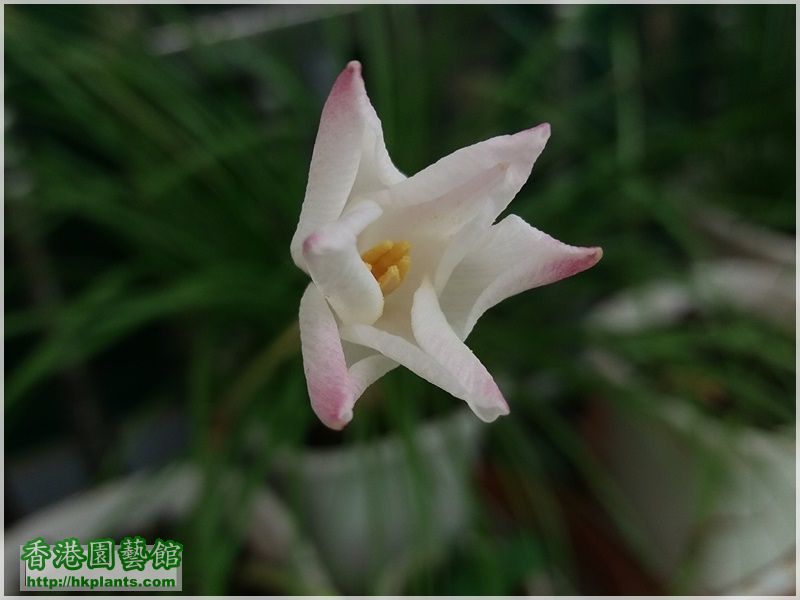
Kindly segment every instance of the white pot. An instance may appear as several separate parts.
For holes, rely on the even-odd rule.
[[[484,429],[483,425],[469,410],[460,410],[452,416],[425,424],[406,439],[397,434],[374,443],[283,455],[277,460],[275,469],[279,487],[292,505],[298,508],[300,525],[307,528],[336,583],[345,592],[372,590],[387,572],[414,561],[417,554],[435,552],[455,539],[467,526],[470,513],[469,477]]]
[[[701,415],[684,402],[663,403],[658,410],[660,418],[643,419],[624,411],[610,409],[605,420],[603,452],[615,481],[625,498],[646,542],[640,550],[653,570],[665,580],[682,586],[681,591],[696,594],[781,594],[794,589],[795,509],[795,444],[793,431],[768,432],[748,427],[733,430],[718,420]]]
[[[795,442],[793,425],[774,432],[745,426],[734,428],[693,408],[690,403],[665,397],[648,417],[617,408],[610,402],[602,407],[604,418],[602,452],[633,517],[644,535],[638,551],[655,572],[666,581],[682,586],[678,591],[696,594],[791,594],[795,585]],[[724,304],[750,312],[788,328],[793,328],[795,307],[794,266],[775,261],[734,258],[696,264],[685,282],[660,281],[620,294],[595,310],[588,321],[595,327],[618,332],[633,332],[649,326],[671,324],[689,311]],[[622,386],[637,375],[634,366],[603,350],[589,351],[589,362],[605,377]]]
[[[158,472],[143,472],[113,480],[68,498],[28,516],[11,526],[5,533],[5,574],[4,591],[6,595],[19,594],[20,546],[32,539],[43,535],[51,544],[66,537],[78,537],[84,543],[95,537],[116,536],[118,532],[144,532],[155,524],[180,522],[188,515],[202,490],[202,472],[190,463],[166,467]],[[298,532],[291,514],[269,488],[262,487],[254,492],[248,507],[248,527],[244,543],[256,559],[290,574],[302,584],[298,588],[305,593],[329,593],[333,589],[312,548]],[[241,487],[243,479],[240,474],[232,472],[226,476],[225,488],[236,491]],[[184,552],[192,552],[191,546],[187,545]]]

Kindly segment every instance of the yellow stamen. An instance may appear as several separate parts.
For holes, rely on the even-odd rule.
[[[362,260],[366,263],[373,264],[395,245],[392,241],[387,240],[378,244],[365,252],[362,256]]]
[[[385,296],[394,291],[400,284],[401,280],[398,267],[395,265],[391,265],[386,271],[378,280],[381,289],[384,295]]]
[[[399,271],[399,276],[402,282],[405,277],[409,269],[411,264],[411,260],[410,256],[406,254],[396,263]]]
[[[391,266],[396,264],[403,256],[407,255],[410,245],[408,242],[396,242],[386,253],[373,263],[373,271],[378,278]]]
[[[409,255],[410,243],[406,241],[395,242],[386,240],[371,248],[362,254],[362,259],[380,285],[384,297],[394,291],[403,281],[411,266],[411,259]]]

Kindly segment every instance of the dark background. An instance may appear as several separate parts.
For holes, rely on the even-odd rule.
[[[461,146],[549,121],[554,132],[530,179],[509,210],[570,245],[604,247],[602,263],[572,279],[510,299],[485,315],[469,342],[508,396],[513,413],[489,427],[470,478],[477,518],[471,537],[402,588],[422,593],[641,593],[709,591],[686,574],[689,567],[658,569],[642,558],[633,539],[648,539],[604,450],[615,438],[608,414],[623,415],[628,426],[665,428],[660,411],[667,400],[697,420],[725,430],[794,437],[795,9],[789,6],[353,6],[9,6],[5,12],[5,497],[7,529],[65,498],[143,469],[159,473],[175,462],[197,466],[204,491],[185,514],[164,525],[192,549],[183,589],[198,593],[303,591],[302,576],[264,577],[241,569],[244,523],[230,521],[251,498],[244,490],[233,505],[217,497],[227,471],[242,472],[249,483],[269,480],[273,452],[364,443],[416,427],[458,408],[458,401],[401,371],[382,379],[342,435],[323,431],[309,409],[294,323],[306,277],[292,265],[287,248],[299,214],[320,109],[334,79],[349,59],[359,59],[395,165],[409,175]],[[619,293],[629,293],[634,321],[609,319]],[[703,470],[704,496],[688,500],[697,507],[725,486]],[[700,428],[678,444],[692,456]],[[254,455],[248,441],[254,436],[268,440]]]

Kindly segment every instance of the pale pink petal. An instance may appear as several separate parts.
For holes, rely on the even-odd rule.
[[[342,429],[352,418],[354,404],[368,386],[397,365],[382,355],[373,354],[358,361],[348,369],[336,319],[319,290],[312,282],[307,288],[300,302],[299,321],[304,369],[312,408],[321,421],[332,429]]]
[[[364,123],[360,98],[366,94],[360,72],[360,65],[351,62],[336,80],[323,109],[311,161],[306,192],[297,229],[291,244],[291,254],[296,264],[305,270],[305,263],[302,257],[302,243],[315,229],[338,218],[342,212],[350,194],[361,158]]]
[[[407,179],[394,165],[385,146],[381,122],[367,96],[365,95],[362,102],[363,112],[366,123],[364,137],[362,143],[362,158],[351,193],[351,199],[370,198],[377,192]]]
[[[448,240],[433,273],[435,290],[440,294],[447,283],[453,271],[469,252],[474,248],[482,244],[483,240],[490,234],[490,226],[495,217],[493,209],[487,205]]]
[[[431,283],[427,283],[422,295],[418,292],[415,296],[412,318],[415,336],[425,344],[425,349],[404,337],[367,325],[351,325],[342,327],[341,334],[344,339],[373,349],[410,370],[419,376],[456,397],[467,402],[479,418],[488,422],[508,412],[508,407],[492,378],[474,355],[456,336],[447,323],[437,304]],[[428,349],[436,354],[428,353]]]
[[[370,385],[398,366],[398,363],[385,356],[378,353],[373,354],[361,359],[350,366],[348,368],[355,401],[359,398]]]
[[[543,150],[550,134],[550,125],[545,124],[513,135],[499,136],[459,150],[376,196],[377,200],[384,209],[387,218],[364,232],[370,239],[383,237],[388,233],[379,229],[390,226],[403,237],[435,234],[443,238],[452,235],[488,205],[489,225],[505,209],[529,177],[534,163]]]
[[[313,410],[325,425],[334,429],[340,429],[351,420],[354,399],[337,324],[331,311],[316,286],[312,283],[307,288],[301,300],[299,314],[299,320],[303,360],[309,395]]]
[[[382,315],[384,299],[378,283],[362,260],[356,244],[358,234],[370,223],[381,215],[381,209],[374,202],[364,201],[349,210],[337,221],[321,227],[303,241],[302,250],[311,278],[344,323],[373,323]]]
[[[352,60],[336,80],[323,109],[311,162],[306,192],[297,229],[290,246],[293,261],[302,269],[307,270],[301,249],[303,241],[316,229],[337,219],[356,190],[368,191],[379,185],[391,185],[404,179],[391,162],[384,146],[381,126],[367,95],[361,73],[361,64]]]
[[[404,366],[419,376],[455,396],[464,399],[468,396],[467,391],[456,378],[414,343],[403,337],[369,325],[363,325],[356,324],[341,327],[341,337],[350,342],[371,348],[388,358]]]
[[[455,333],[441,310],[435,290],[430,281],[426,279],[415,293],[411,317],[414,336],[421,349],[459,381],[466,392],[464,399],[479,418],[490,423],[499,416],[508,414],[509,408],[501,392],[490,374],[482,363]]]
[[[448,321],[461,339],[466,339],[477,321],[485,311],[507,298],[526,290],[552,283],[590,268],[602,258],[602,249],[597,247],[578,247],[567,245],[532,227],[516,215],[510,215],[492,227],[487,236],[466,255],[464,259],[452,272],[440,295],[440,303]]]

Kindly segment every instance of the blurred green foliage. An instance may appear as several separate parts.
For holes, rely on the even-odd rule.
[[[207,492],[187,528],[205,576],[197,592],[222,592],[238,545],[215,489],[216,476],[229,464],[246,464],[250,482],[262,480],[268,460],[246,460],[246,432],[255,423],[269,433],[270,444],[297,446],[314,439],[339,440],[319,430],[307,401],[294,322],[306,277],[292,265],[287,248],[297,220],[320,110],[332,80],[349,59],[361,59],[369,94],[382,120],[388,148],[398,167],[409,175],[461,146],[548,121],[554,130],[548,146],[510,210],[566,243],[603,246],[606,255],[597,267],[570,280],[511,299],[488,314],[477,328],[470,345],[508,391],[513,416],[492,426],[491,448],[512,468],[537,471],[545,483],[564,465],[603,497],[605,484],[573,425],[573,416],[588,395],[633,393],[641,408],[675,392],[691,400],[696,388],[671,372],[678,368],[725,386],[738,419],[763,425],[793,420],[794,336],[742,313],[721,313],[702,323],[623,336],[591,336],[581,318],[591,306],[621,290],[661,277],[683,279],[692,262],[716,256],[707,238],[692,225],[696,209],[722,206],[751,222],[793,235],[795,221],[794,8],[786,6],[563,7],[489,6],[248,7],[233,10],[311,11],[313,16],[238,38],[210,40],[201,26],[231,8],[155,6],[12,6],[5,11],[6,91],[6,262],[5,297],[7,453],[12,456],[65,434],[97,439],[98,478],[120,472],[112,441],[128,420],[146,410],[180,405],[192,419],[192,457],[205,467]],[[364,440],[386,431],[412,430],[414,422],[449,410],[457,401],[400,371],[380,382],[361,402],[344,441]],[[589,342],[610,348],[641,366],[648,376],[637,390],[615,390],[577,359]],[[552,514],[554,531],[543,531],[545,562],[565,570],[570,559],[557,524],[557,502],[546,485],[534,508]],[[534,373],[556,383],[556,403],[523,385]],[[513,591],[503,572],[487,584],[486,594]],[[484,554],[513,554],[515,541],[501,540]],[[210,552],[218,542],[229,548],[223,560]],[[454,593],[472,584],[462,581],[445,590]]]

